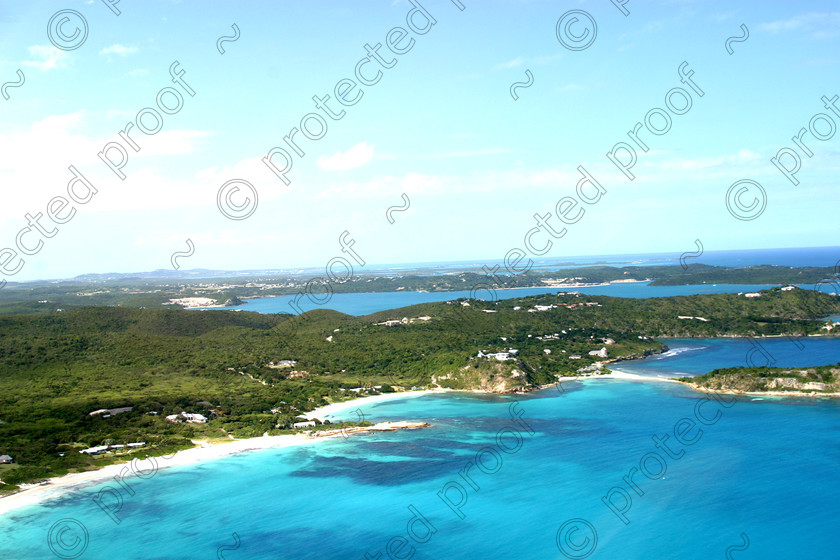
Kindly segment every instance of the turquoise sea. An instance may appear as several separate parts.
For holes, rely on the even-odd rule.
[[[716,400],[673,382],[592,379],[524,395],[443,394],[364,404],[341,415],[347,418],[425,420],[433,425],[428,429],[339,438],[303,447],[250,452],[201,465],[169,469],[124,479],[134,494],[121,490],[122,505],[107,501],[119,524],[92,501],[105,486],[92,487],[0,517],[0,547],[4,558],[173,559],[475,559],[750,559],[837,558],[840,547],[840,403],[826,399],[741,398]],[[674,353],[646,360],[616,364],[616,368],[650,376],[703,372],[714,367],[745,365],[753,347],[747,341],[732,339],[667,340]],[[789,340],[783,338],[758,341],[778,365],[813,365],[840,362],[840,339]],[[121,485],[111,480],[111,493]]]

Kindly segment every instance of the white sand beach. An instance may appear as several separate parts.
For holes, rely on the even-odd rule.
[[[312,444],[354,434],[422,428],[428,424],[407,422],[381,422],[368,427],[326,430],[309,435],[305,433],[276,436],[269,436],[217,442],[195,441],[200,446],[177,452],[168,458],[163,456],[154,458],[154,463],[149,460],[140,460],[137,468],[143,471],[163,469],[206,462],[254,450],[273,449]],[[127,462],[107,466],[100,469],[54,477],[37,484],[28,486],[18,492],[0,497],[0,516],[17,509],[60,497],[64,494],[111,480],[125,469],[131,469]],[[325,406],[307,413],[307,418],[327,419],[341,411],[359,407],[375,402],[446,392],[446,389],[391,393],[364,397]]]
[[[286,447],[312,443],[326,438],[307,438],[302,435],[284,435],[282,436],[267,436],[237,440],[215,444],[208,444],[180,451],[169,458],[161,457],[154,457],[155,468],[151,461],[142,460],[137,468],[145,471],[156,468],[156,470],[204,462],[251,450]],[[118,475],[124,468],[130,468],[128,462],[106,466],[101,469],[69,474],[59,477],[51,478],[38,484],[29,486],[19,492],[0,498],[0,515],[4,514],[16,509],[58,497],[68,492],[107,481]]]
[[[328,419],[332,421],[336,415],[347,410],[359,408],[365,405],[386,401],[426,395],[452,392],[455,390],[439,388],[441,389],[434,389],[388,393],[364,397],[335,403],[318,408],[303,414],[309,420],[316,418],[323,420]],[[352,418],[347,421],[357,421]]]
[[[579,381],[581,382],[591,380],[616,379],[632,381],[655,382],[669,382],[680,383],[674,379],[662,377],[645,376],[637,374],[622,371],[611,368],[611,373],[599,375],[589,375],[562,377],[558,379],[560,382],[573,381]]]

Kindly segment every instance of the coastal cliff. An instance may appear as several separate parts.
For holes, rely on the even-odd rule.
[[[718,369],[701,376],[679,380],[700,391],[731,393],[803,396],[840,396],[840,363],[839,365],[804,368],[774,368],[770,367],[752,368],[747,367]]]

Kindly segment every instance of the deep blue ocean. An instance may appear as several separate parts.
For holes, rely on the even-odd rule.
[[[387,558],[442,559],[726,559],[838,558],[840,547],[840,403],[826,399],[722,398],[720,402],[674,382],[591,379],[523,395],[442,394],[365,404],[340,415],[347,418],[427,420],[429,429],[340,438],[302,447],[251,452],[200,465],[161,470],[148,479],[126,478],[135,495],[123,492],[118,525],[92,501],[101,485],[0,517],[0,551],[9,559],[83,558],[88,559],[278,559],[301,560]],[[840,339],[776,339],[761,339],[762,354],[744,339],[666,340],[673,352],[641,361],[616,363],[614,368],[650,376],[671,376],[774,359],[776,365],[814,365],[840,362]]]
[[[704,250],[701,255],[695,244],[687,247],[685,262],[716,266],[736,267],[761,265],[833,267],[840,261],[840,247],[835,246],[819,247],[755,249],[745,250]],[[556,257],[534,259],[534,270],[543,271],[605,265],[614,266],[634,266],[679,265],[682,253],[678,252]],[[361,272],[380,274],[384,272],[397,273],[419,270],[424,271],[428,274],[467,270],[481,270],[483,265],[489,266],[498,265],[504,269],[504,262],[499,260],[483,260],[477,261],[433,262],[384,265],[373,265]],[[317,274],[317,269],[303,269]]]

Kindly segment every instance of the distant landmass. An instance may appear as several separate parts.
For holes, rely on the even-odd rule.
[[[560,288],[601,285],[609,283],[649,281],[651,286],[681,286],[721,284],[800,285],[826,283],[829,291],[840,292],[837,267],[798,267],[771,265],[728,267],[692,263],[683,265],[588,266],[507,274],[501,271],[490,274],[467,271],[430,274],[403,271],[378,274],[353,275],[344,281],[332,281],[301,269],[294,271],[222,271],[200,270],[189,271],[190,278],[184,278],[185,272],[161,270],[143,275],[85,275],[73,280],[10,284],[0,291],[0,314],[49,312],[96,305],[145,308],[182,307],[217,307],[241,304],[244,299],[275,296],[312,294],[313,290],[323,294],[406,292],[452,292],[487,286],[497,289],[522,288]]]

